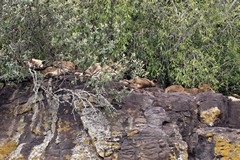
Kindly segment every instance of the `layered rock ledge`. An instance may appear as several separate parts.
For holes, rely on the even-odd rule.
[[[97,105],[102,102],[92,102],[94,99],[93,95],[86,95],[83,89],[76,85],[67,85],[66,89],[53,95],[41,90],[32,93],[33,87],[31,83],[27,82],[16,86],[6,86],[0,90],[0,95],[1,99],[0,104],[0,126],[1,130],[0,135],[0,159],[57,159],[80,159],[84,160],[91,159],[109,159],[130,160],[141,159],[158,160],[179,159],[183,160],[192,159],[206,160],[213,159],[229,159],[236,160],[240,159],[240,102],[238,99],[232,100],[222,94],[216,93],[206,92],[195,95],[190,95],[182,93],[165,93],[158,87],[135,90],[125,96],[122,102],[117,104],[113,116],[109,116],[105,109]],[[84,104],[87,102],[79,100],[79,96],[87,99],[93,106]],[[63,103],[62,99],[67,100],[72,103]]]

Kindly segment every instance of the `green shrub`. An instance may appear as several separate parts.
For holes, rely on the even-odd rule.
[[[226,94],[236,93],[240,94],[240,86],[239,82],[240,78],[239,27],[240,23],[239,18],[239,2],[218,0],[214,1],[165,1],[161,2],[156,0],[150,1],[127,0],[107,1],[98,0],[86,1],[73,0],[71,1],[49,1],[45,0],[33,1],[5,1],[1,2],[0,29],[0,46],[1,52],[0,65],[3,69],[1,71],[1,79],[9,80],[11,78],[20,80],[27,76],[26,68],[23,61],[33,57],[37,58],[50,60],[61,59],[74,61],[78,66],[84,70],[95,62],[108,63],[104,61],[121,60],[125,56],[126,65],[131,64],[130,71],[130,76],[147,76],[151,79],[157,79],[162,86],[167,86],[171,84],[181,84],[187,87],[196,87],[200,83],[208,83],[212,85],[214,89]]]

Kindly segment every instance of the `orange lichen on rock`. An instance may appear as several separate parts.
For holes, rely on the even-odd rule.
[[[240,158],[240,138],[237,130],[233,129],[216,128],[206,129],[206,132],[203,128],[197,131],[203,136],[206,137],[208,143],[213,144],[214,144],[214,149],[213,147],[214,154],[214,158],[212,159],[218,159],[217,157],[221,157],[221,160],[239,160]],[[226,130],[231,130],[230,133],[227,133]]]
[[[215,137],[213,137],[216,144],[214,149],[215,155],[216,157],[220,155],[222,157],[221,159],[225,160],[223,159],[229,160],[227,159],[235,160],[239,160],[240,158],[240,141],[235,141],[234,143],[230,143],[228,139],[226,138],[215,135],[213,136]]]
[[[16,149],[17,147],[17,143],[15,141],[11,141],[7,143],[0,147],[0,155],[3,156],[4,156],[10,153]]]
[[[126,135],[129,137],[131,137],[139,133],[139,130],[134,130],[130,132]]]

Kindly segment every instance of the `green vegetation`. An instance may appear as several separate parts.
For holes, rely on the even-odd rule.
[[[198,86],[199,83],[208,83],[212,85],[214,89],[225,94],[235,93],[240,94],[240,52],[239,48],[240,32],[240,6],[238,0],[231,0],[227,1],[219,0],[197,1],[190,0],[186,1],[170,0],[163,1],[153,0],[149,1],[145,0],[92,0],[88,1],[74,0],[60,0],[56,1],[42,0],[24,0],[14,1],[2,0],[0,4],[0,77],[1,81],[21,81],[29,74],[24,62],[32,57],[49,60],[57,60],[61,59],[74,61],[74,63],[84,70],[92,64],[96,62],[107,63],[106,61],[117,60],[122,61],[126,60],[125,65],[131,64],[131,71],[130,76],[138,75],[141,76],[147,76],[151,79],[156,79],[163,86],[174,84],[181,84],[187,87],[191,87]]]

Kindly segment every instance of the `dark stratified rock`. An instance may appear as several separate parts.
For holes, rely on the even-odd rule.
[[[195,155],[194,159],[204,160],[215,159],[229,159],[236,160],[240,159],[240,130],[221,127],[205,127],[207,128],[202,128],[197,130],[198,138],[199,139],[198,144],[195,148],[194,151]]]
[[[146,91],[144,92],[134,92],[124,99],[124,102],[121,110],[122,114],[117,117],[118,121],[113,120],[114,124],[112,126],[117,129],[124,130],[129,133],[132,130],[139,130],[139,133],[132,137],[128,137],[123,143],[121,147],[120,154],[120,159],[136,159],[140,158],[147,159],[166,159],[177,158],[188,159],[188,153],[187,155],[188,148],[187,143],[183,139],[181,133],[182,128],[180,128],[178,124],[185,125],[181,123],[186,118],[183,114],[190,116],[194,113],[194,109],[196,109],[196,104],[194,108],[194,103],[192,103],[193,107],[189,108],[188,102],[194,101],[188,95],[182,94],[174,94],[176,95],[162,93],[160,89],[153,92]],[[126,124],[121,128],[119,123]],[[186,123],[192,123],[191,120],[187,121],[186,119]],[[178,106],[174,106],[175,102]],[[185,101],[184,98],[188,98]],[[118,127],[114,127],[116,124]],[[174,117],[174,112],[176,114]],[[168,98],[172,97],[172,99]]]
[[[228,109],[229,109],[228,104],[228,99],[221,94],[219,94],[211,92],[204,92],[199,94],[198,94],[196,99],[199,110],[199,113],[201,118],[201,122],[207,125],[208,126],[226,126],[229,118],[229,114]]]
[[[7,86],[0,90],[1,101],[0,104],[0,159],[81,159],[132,160],[138,159],[161,160],[177,159],[186,160],[231,159],[236,160],[240,159],[240,132],[239,128],[240,106],[240,101],[236,100],[231,100],[220,94],[205,92],[195,95],[180,93],[163,93],[163,90],[157,87],[131,91],[128,95],[125,96],[121,103],[109,98],[100,97],[85,91],[81,87],[72,85],[69,81],[63,83],[68,87],[63,90],[57,92],[51,90],[50,81],[45,83],[45,90],[41,90],[36,94],[30,91],[33,87],[31,83],[13,87]],[[118,106],[111,117],[105,107],[109,107],[109,101]],[[113,85],[108,85],[107,89],[114,89],[118,91],[122,89],[121,85],[114,81]],[[60,86],[56,84],[53,89]]]
[[[227,126],[231,128],[235,128],[240,129],[240,99],[237,99],[233,97],[229,97],[228,106],[228,111],[227,109],[229,117],[229,118],[227,122],[228,122],[228,125]]]

